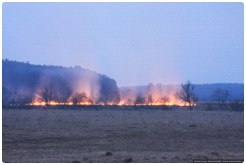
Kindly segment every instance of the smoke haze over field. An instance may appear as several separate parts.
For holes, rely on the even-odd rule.
[[[243,71],[244,50],[243,41],[243,3],[3,3],[3,58],[20,61],[28,61],[33,64],[39,64],[69,66],[77,65],[86,68],[105,74],[115,79],[119,86],[140,85],[145,85],[149,83],[176,84],[190,80],[194,83],[212,83],[225,82],[229,83],[233,82],[242,83],[244,78]]]

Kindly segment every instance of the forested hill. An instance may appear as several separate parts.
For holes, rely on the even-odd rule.
[[[52,85],[55,96],[53,97],[58,101],[65,101],[75,93],[86,93],[88,97],[95,97],[99,101],[119,101],[119,93],[116,81],[106,76],[77,66],[75,67],[48,66],[44,65],[35,65],[27,63],[6,60],[2,60],[2,75],[3,97],[3,102],[5,103],[9,102],[13,93],[16,93],[15,99],[20,102],[25,103],[32,101],[36,96],[41,89],[45,86]]]

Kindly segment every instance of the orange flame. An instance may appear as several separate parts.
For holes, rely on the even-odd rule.
[[[103,102],[98,103],[84,102],[80,102],[75,104],[72,102],[58,102],[52,101],[48,103],[41,101],[34,101],[32,102],[27,104],[27,105],[32,106],[44,106],[48,105],[51,106],[64,105],[68,106],[79,105],[85,106],[96,105],[101,105],[101,106],[105,105],[114,106],[112,105],[121,106],[154,106],[189,106],[189,104],[184,102],[178,102],[180,101],[174,102],[176,101],[162,102],[152,102],[151,104],[145,103],[142,104],[126,103],[123,101],[118,102],[120,103],[111,103],[113,102],[105,103],[101,103]]]
[[[123,95],[118,103],[112,102],[106,102],[108,103],[100,102],[96,102],[95,99],[92,99],[85,94],[80,94],[76,93],[69,97],[67,101],[65,102],[61,102],[51,101],[47,103],[43,101],[42,100],[41,98],[36,95],[35,95],[34,101],[26,105],[35,106],[44,106],[48,105],[53,106],[64,105],[68,106],[77,105],[85,106],[96,105],[101,105],[99,106],[107,105],[111,106],[115,105],[120,106],[167,106],[189,106],[189,104],[181,100],[177,99],[177,98],[174,93],[176,93],[174,91],[170,91],[168,92],[168,96],[166,97],[159,93],[155,91],[144,95],[141,102],[136,102],[137,96],[129,91],[126,95]]]

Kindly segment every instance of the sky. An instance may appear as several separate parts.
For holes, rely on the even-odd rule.
[[[116,80],[118,86],[145,85],[149,83],[175,84],[185,82],[189,80],[194,83],[217,83],[221,82],[234,83],[243,83],[244,79],[244,46],[243,7],[243,3],[8,3],[4,2],[3,7],[2,37],[3,45],[2,58],[35,64],[55,65],[64,66],[80,66],[106,75]]]

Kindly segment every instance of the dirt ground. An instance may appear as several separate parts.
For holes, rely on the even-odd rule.
[[[194,159],[203,160],[243,160],[244,156],[244,133],[243,112],[217,111],[161,110],[90,110],[61,110],[49,109],[17,110],[3,109],[2,115],[3,117],[3,136],[2,155],[3,162],[193,162]]]

